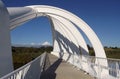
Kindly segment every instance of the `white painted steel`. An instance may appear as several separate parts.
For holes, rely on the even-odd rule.
[[[79,67],[76,65],[82,62],[87,63],[90,67],[91,68],[98,67],[101,72],[101,69],[105,69],[109,71],[110,74],[105,76],[106,77],[101,77],[101,73],[100,71],[98,75],[95,70],[94,72],[92,68],[92,73],[91,71],[87,73],[90,73],[88,74],[97,78],[95,79],[120,79],[120,67],[119,69],[120,63],[120,58],[119,60],[115,59],[108,59],[100,58],[92,56],[90,56],[86,55],[85,57],[89,59],[86,61],[82,61],[84,60],[77,62],[79,61],[74,61],[75,64],[74,65],[78,70],[82,68],[79,66]],[[3,76],[5,77],[0,78],[1,79],[31,79],[36,78],[34,79],[39,79],[40,76],[42,71],[43,71],[44,66],[45,62],[45,59],[47,59],[47,55],[46,57],[45,53],[43,54],[31,62],[30,62],[22,67],[12,72],[7,75]],[[94,62],[96,60],[101,60],[105,61],[103,60],[108,60],[109,66],[104,66]],[[74,60],[78,60],[80,59],[75,57],[77,57],[77,55],[71,54],[71,56],[74,56]],[[69,55],[64,55],[67,56]]]
[[[84,49],[80,50],[83,52],[80,52],[84,55],[88,55],[89,54],[87,46],[85,41],[78,29],[74,26],[71,22],[64,18],[50,14],[46,14],[54,18],[60,22],[62,24],[63,24],[66,29],[70,31],[71,35],[69,36],[73,36],[73,37],[76,42],[75,44],[78,46],[79,49],[79,46]]]
[[[46,53],[44,53],[32,61],[23,66],[12,72],[6,75],[1,78],[0,79],[40,79],[41,73],[43,70],[45,62],[46,57]]]
[[[65,18],[70,21],[77,25],[86,35],[92,44],[93,46],[97,57],[101,57],[106,58],[106,56],[104,52],[104,50],[101,43],[98,38],[96,34],[94,32],[89,26],[90,25],[88,25],[78,17],[71,13],[65,10],[58,8],[50,6],[46,6],[43,5],[39,6],[28,6],[31,7],[37,10],[38,12],[39,14],[37,15],[38,17],[40,13],[40,17],[41,15],[41,13],[47,14],[51,14]],[[102,53],[99,53],[100,52]]]
[[[2,76],[7,74],[11,72],[13,69],[12,62],[12,58],[11,45],[10,36],[10,32],[9,27],[8,27],[10,23],[9,22],[9,15],[7,10],[1,1],[1,0],[0,1],[0,77],[2,77]]]
[[[10,29],[14,29],[15,27],[25,23],[30,20],[36,17],[37,16],[36,11],[30,8],[26,7],[16,7],[18,8],[14,7],[10,7],[6,8],[8,9],[10,17],[10,26],[9,24]]]
[[[98,57],[106,58],[106,56],[102,45],[96,34],[94,32],[89,26],[90,25],[88,25],[82,20],[78,17],[71,13],[65,10],[59,8],[48,6],[40,5],[42,6],[28,6],[33,8],[37,10],[35,11],[38,11],[39,14],[37,15],[38,17],[40,13],[40,17],[43,13],[43,15],[50,14],[52,14],[58,16],[59,16],[66,19],[70,21],[80,28],[86,35],[90,41],[93,47],[95,52],[95,56]],[[108,66],[107,61],[99,61],[101,60],[97,61],[102,65]],[[102,70],[103,73],[102,74],[103,76],[108,75],[108,71],[104,70]],[[98,71],[100,70],[97,70],[97,67],[96,70]]]
[[[5,43],[5,40],[0,41],[1,44],[3,41],[5,48],[4,46],[1,50],[6,48],[7,49],[9,48],[10,50],[10,46],[9,31],[11,30],[24,23],[25,23],[30,20],[37,17],[44,16],[48,17],[50,19],[53,36],[54,49],[53,54],[57,56],[57,54],[63,56],[63,59],[67,59],[69,58],[71,63],[77,66],[82,65],[80,66],[84,71],[89,72],[88,67],[88,63],[81,62],[82,61],[87,61],[88,57],[87,59],[84,55],[88,55],[88,51],[86,43],[79,31],[76,27],[76,26],[83,31],[90,41],[93,46],[95,52],[95,56],[98,57],[106,58],[106,56],[102,45],[96,34],[94,32],[90,27],[88,24],[87,24],[81,19],[75,15],[65,10],[55,7],[43,5],[32,5],[34,6],[20,7],[16,7],[8,8],[9,14],[7,14],[6,15],[7,16],[9,15],[10,17],[10,21],[8,20],[9,18],[7,17],[6,19],[2,16],[1,15],[5,15],[3,14],[1,13],[0,15],[1,17],[5,19],[8,23],[3,23],[0,26],[4,25],[4,27],[0,27],[1,30],[0,31],[5,30],[0,36],[3,36],[3,34],[8,34],[4,36],[7,41]],[[97,60],[94,62],[101,64],[99,65],[108,66],[107,61],[108,60]],[[9,62],[10,64],[12,68],[12,61],[8,59],[10,59],[11,57],[12,58],[10,51],[11,50],[7,51],[1,51],[3,52],[10,53],[8,54],[10,58],[5,60],[7,61],[11,61]],[[101,76],[103,77],[107,75],[108,75],[108,71],[103,69],[101,72]],[[98,75],[99,72],[98,67],[96,67],[94,68]],[[74,60],[74,58],[78,59],[79,60]],[[76,62],[80,62],[79,64],[75,63]],[[0,9],[1,11],[5,11],[2,9]],[[6,69],[6,65],[5,67],[2,69]],[[80,52],[82,53],[80,57]],[[0,53],[3,55],[5,54]],[[1,6],[3,5],[1,4],[0,4]],[[4,9],[6,9],[5,6]],[[5,28],[6,26],[7,28],[7,29]],[[1,60],[0,64],[2,62]],[[6,12],[7,13],[7,9]],[[2,20],[1,18],[0,20]],[[9,68],[8,70],[10,70]],[[10,30],[9,29],[10,27]],[[73,54],[75,55],[72,55]]]
[[[77,53],[76,54],[79,56],[79,58],[82,58],[80,59],[81,60],[81,59],[83,60],[86,61],[86,58],[84,57],[84,55],[88,55],[89,52],[88,52],[88,48],[87,48],[86,42],[84,41],[84,39],[76,27],[72,23],[65,19],[58,16],[52,15],[51,14],[48,14],[49,16],[54,17],[56,20],[58,20],[58,22],[59,22],[64,25],[63,27],[65,28],[63,30],[66,28],[66,30],[68,30],[71,33],[71,35],[69,35],[69,36],[73,36],[73,38],[74,40],[71,41],[75,44],[77,49],[74,50],[76,51]],[[82,63],[83,66],[82,67],[84,68],[84,70],[88,72],[88,64],[85,63]],[[82,56],[80,56],[80,52],[81,52]],[[77,52],[76,50],[79,49]],[[53,21],[55,21],[54,19]],[[75,41],[76,43],[74,43]],[[60,25],[60,24],[57,24]],[[70,58],[70,55],[69,55]],[[56,26],[56,27],[58,27]],[[61,26],[60,26],[61,27]],[[59,29],[58,29],[59,30]],[[67,32],[67,31],[66,31]],[[63,34],[64,35],[64,34]],[[67,36],[68,37],[68,36]],[[69,38],[68,38],[69,39]],[[69,52],[70,53],[70,52]]]
[[[80,64],[81,66],[81,62],[84,63],[88,64],[89,70],[89,72],[87,72],[88,74],[94,77],[96,78],[94,79],[120,79],[120,59],[115,59],[107,58],[103,58],[91,56],[85,55],[83,56],[87,58],[87,60],[78,61],[80,58],[77,57],[77,55],[71,54],[70,60],[71,60],[73,61],[69,62],[70,64],[74,65],[74,68],[75,66],[78,70],[82,70],[85,71],[83,70],[85,69],[81,68]],[[104,61],[106,61],[107,60],[109,65],[107,66],[102,65],[98,62],[99,60]],[[110,73],[103,76],[102,74],[103,74],[102,70],[110,71],[108,72]],[[70,56],[68,55],[70,54],[64,53],[63,58],[66,57]],[[59,53],[55,54],[58,56],[59,56]],[[51,52],[54,53],[56,52]]]
[[[65,10],[54,7],[49,6],[45,6],[41,5],[43,6],[28,6],[34,8],[35,11],[33,12],[37,12],[37,17],[41,16],[45,16],[47,14],[51,14],[65,18],[77,25],[88,37],[93,46],[95,50],[95,53],[97,57],[102,57],[106,58],[106,56],[104,52],[103,48],[98,38],[94,32],[92,30],[86,23],[76,16],[67,11],[65,11]],[[29,19],[35,18],[33,17]],[[102,52],[100,53],[98,52]],[[103,52],[103,55],[102,53]]]

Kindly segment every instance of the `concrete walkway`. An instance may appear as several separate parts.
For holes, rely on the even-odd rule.
[[[49,59],[48,61],[47,59],[47,63],[46,67],[48,67],[48,69],[42,73],[41,78],[39,79],[94,79],[94,78],[87,74],[84,74],[84,72],[79,70],[76,69],[78,68],[75,68],[71,65],[67,63],[61,59],[59,59],[55,56],[50,54],[48,55]],[[48,66],[49,64],[49,68]]]

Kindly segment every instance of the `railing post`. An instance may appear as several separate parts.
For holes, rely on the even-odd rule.
[[[117,61],[116,63],[116,79],[120,79],[119,69],[119,65]]]
[[[72,54],[73,56],[73,65],[75,68],[74,57],[74,53]]]
[[[98,68],[98,79],[101,79],[101,67],[99,62],[99,58],[97,58],[97,62]]]
[[[89,71],[88,69],[89,72],[87,73],[92,74],[90,72],[91,66],[90,68],[91,63],[90,60],[90,56],[86,56],[87,60],[87,62],[89,69],[88,67]]]

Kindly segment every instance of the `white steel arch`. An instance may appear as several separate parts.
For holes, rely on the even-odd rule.
[[[95,56],[98,57],[106,58],[106,56],[102,45],[96,34],[94,32],[90,27],[90,26],[85,23],[85,22],[75,15],[65,10],[59,8],[48,6],[40,5],[42,6],[29,6],[37,10],[39,14],[36,16],[41,16],[42,12],[44,14],[42,15],[50,14],[62,17],[63,18],[64,18],[73,23],[84,32],[90,41],[93,47],[95,52]],[[108,66],[107,65],[107,61],[103,61],[99,60],[98,62],[102,65]],[[104,70],[103,72],[105,72]]]
[[[62,23],[64,25],[64,27],[67,27],[66,30],[68,30],[69,31],[69,33],[71,33],[71,34],[68,34],[68,36],[67,37],[69,37],[72,36],[72,39],[68,38],[69,39],[72,40],[72,42],[76,42],[76,43],[74,43],[76,45],[77,49],[75,49],[76,50],[76,52],[79,52],[79,53],[77,53],[78,56],[80,55],[80,51],[82,53],[82,55],[88,55],[88,49],[87,49],[87,46],[81,34],[80,34],[80,32],[78,32],[78,30],[74,26],[73,24],[66,20],[58,16],[50,15],[58,20],[59,20],[60,23]],[[82,65],[83,69],[88,72],[88,69],[87,69],[88,67],[85,67],[89,65],[85,65],[84,63],[81,62],[81,65]],[[84,56],[82,56],[82,58],[80,57],[79,58],[82,59],[83,61],[86,61],[86,58]],[[81,46],[81,50],[80,49],[78,49],[80,45]],[[55,21],[54,19],[53,21]],[[61,28],[62,26],[60,26]],[[66,60],[67,57],[65,59]],[[63,29],[64,30],[65,28]],[[69,35],[71,35],[69,36]],[[83,49],[83,48],[85,48]],[[60,25],[60,24],[59,24]],[[59,29],[58,29],[59,30]],[[67,32],[67,31],[66,31]],[[65,34],[64,34],[65,35]],[[74,35],[75,34],[75,35]],[[73,39],[73,40],[72,39]],[[84,45],[85,44],[85,45]],[[74,48],[74,47],[73,47]],[[75,54],[76,54],[76,53]],[[71,62],[71,61],[70,62]]]
[[[9,27],[9,14],[7,10],[4,6],[2,2],[1,1],[1,0],[0,1],[0,77],[12,71],[13,70],[12,61],[12,57],[11,46],[10,35],[10,31],[8,25]]]
[[[59,55],[64,57],[62,58],[64,59],[68,59],[73,65],[74,63],[75,62],[71,62],[72,60],[72,59],[69,55],[74,53],[72,52],[77,52],[74,54],[79,55],[76,57],[80,57],[79,54],[82,50],[82,55],[83,55],[81,59],[83,60],[87,60],[88,59],[84,57],[84,55],[88,55],[88,49],[85,41],[78,29],[77,30],[76,26],[82,30],[88,38],[90,41],[93,47],[95,52],[95,56],[98,57],[106,58],[106,56],[102,45],[96,34],[94,32],[90,27],[88,24],[87,24],[81,19],[75,15],[65,10],[55,7],[43,5],[36,5],[24,7],[21,7],[7,8],[8,10],[8,12],[1,2],[0,3],[0,7],[4,9],[0,9],[2,11],[4,11],[6,16],[2,16],[5,14],[1,13],[0,12],[0,17],[1,15],[2,19],[0,19],[1,26],[0,24],[0,29],[4,30],[6,31],[5,33],[4,32],[1,31],[0,37],[2,37],[3,35],[2,36],[3,32],[5,37],[2,39],[6,39],[6,42],[0,38],[1,39],[0,42],[1,45],[3,41],[3,45],[2,45],[4,48],[4,50],[0,51],[0,55],[3,55],[2,51],[3,52],[5,52],[5,54],[8,54],[4,56],[9,56],[9,58],[5,60],[7,64],[8,63],[9,61],[10,67],[4,65],[6,65],[6,64],[2,65],[0,65],[0,68],[6,69],[7,68],[9,70],[4,72],[4,73],[0,71],[1,74],[4,75],[9,72],[12,71],[12,56],[10,49],[11,45],[10,44],[9,31],[22,24],[25,23],[30,20],[37,17],[44,16],[48,17],[50,19],[53,36],[54,50],[56,50],[51,53],[57,56]],[[99,60],[98,63],[104,66],[107,66],[107,61],[103,61]],[[87,64],[81,63],[84,67],[83,69],[87,72],[89,72]],[[1,22],[5,21],[6,19],[7,23],[2,23]],[[3,57],[0,58],[0,63],[3,62],[1,61]],[[65,54],[64,50],[66,50],[67,54]],[[5,50],[5,48],[10,50],[9,51]],[[9,16],[11,17],[9,19],[8,15]],[[72,51],[67,51],[70,50]],[[63,54],[60,53],[62,52]],[[63,52],[62,50],[63,48]],[[8,13],[9,11],[9,14]],[[6,27],[8,28],[5,28]],[[69,56],[69,59],[68,58]],[[105,71],[104,72],[105,74]],[[106,72],[107,74],[107,71]]]

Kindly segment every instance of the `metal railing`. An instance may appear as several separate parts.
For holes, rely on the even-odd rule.
[[[66,61],[70,63],[81,70],[82,70],[89,74],[98,79],[120,79],[120,59],[105,58],[96,57],[94,56],[89,56],[81,55],[83,56],[78,55],[80,56],[73,54],[65,54],[65,52],[62,58]],[[100,62],[103,62],[103,64],[100,64]],[[106,64],[107,62],[107,65],[104,65],[104,63]]]
[[[41,72],[43,71],[45,62],[46,54],[47,53],[44,53],[32,61],[25,65],[10,73],[1,78],[0,79],[40,79]]]
[[[71,54],[65,54],[64,52],[64,55],[62,57],[64,60],[72,64],[78,68],[84,71],[90,75],[96,78],[97,79],[120,79],[120,61],[119,59],[103,58],[96,57],[92,56],[85,56],[85,55],[83,56]],[[44,71],[45,67],[45,63],[47,63],[47,55],[48,54],[44,53],[32,61],[16,70],[8,74],[1,78],[0,79],[40,79],[41,73],[42,72]],[[101,64],[100,65],[100,61],[102,61],[106,63],[107,61],[107,65]]]

